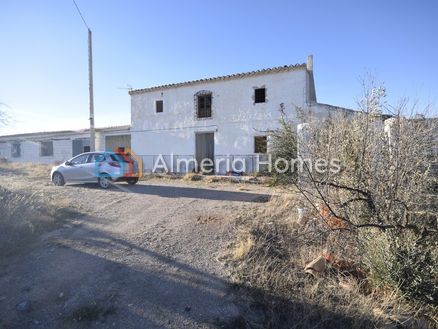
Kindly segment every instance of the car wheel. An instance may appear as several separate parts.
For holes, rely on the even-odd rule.
[[[100,176],[98,182],[100,187],[104,189],[106,189],[110,187],[111,183],[111,179],[108,174],[107,176],[106,174]]]
[[[65,183],[64,179],[61,173],[55,172],[52,177],[52,181],[55,186],[63,186]]]
[[[138,181],[138,178],[131,178],[133,179],[129,179],[128,178],[127,183],[131,185],[135,185]]]

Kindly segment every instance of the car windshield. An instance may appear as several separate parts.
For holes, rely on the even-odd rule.
[[[78,164],[82,164],[86,163],[88,156],[88,154],[82,154],[84,155],[80,155],[68,161],[69,163],[74,165]]]

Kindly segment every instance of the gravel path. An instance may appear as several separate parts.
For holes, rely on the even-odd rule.
[[[238,328],[241,324],[238,299],[227,281],[223,265],[217,260],[234,234],[232,223],[238,213],[258,206],[267,199],[268,188],[252,185],[242,187],[238,184],[207,184],[202,182],[184,183],[180,181],[153,180],[133,186],[117,184],[109,190],[102,190],[92,185],[53,186],[47,181],[14,174],[0,173],[1,183],[10,188],[41,192],[67,202],[81,213],[70,218],[61,228],[44,234],[31,246],[18,255],[0,261],[0,328]]]

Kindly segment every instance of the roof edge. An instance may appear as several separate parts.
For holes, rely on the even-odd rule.
[[[49,135],[66,134],[70,135],[81,134],[89,133],[89,128],[84,128],[86,129],[70,130],[47,131],[38,132],[34,132],[14,134],[4,135],[0,135],[0,139],[18,137],[34,136],[43,135]],[[97,132],[104,131],[115,131],[130,130],[131,126],[129,125],[122,125],[118,126],[114,126],[104,127],[95,128],[96,133]]]
[[[130,90],[128,93],[132,96],[133,95],[159,90],[176,88],[180,87],[200,84],[220,81],[224,81],[237,79],[267,74],[287,72],[297,70],[303,69],[307,70],[306,63],[298,63],[295,64],[280,66],[258,70],[221,76],[214,77],[188,81],[178,83],[174,83],[162,85],[139,89]]]

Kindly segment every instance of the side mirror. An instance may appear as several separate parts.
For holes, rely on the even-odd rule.
[[[72,163],[70,161],[66,161],[65,164],[67,166],[72,166]]]

